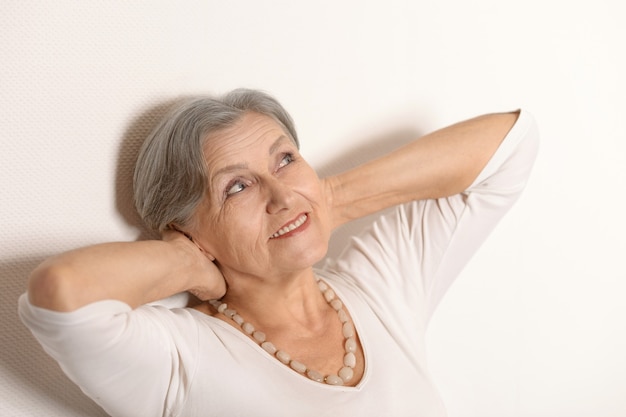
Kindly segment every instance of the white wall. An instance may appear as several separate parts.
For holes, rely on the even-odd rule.
[[[279,97],[295,118],[307,157],[324,174],[337,171],[445,124],[481,113],[525,107],[536,115],[543,136],[541,152],[526,192],[462,275],[439,308],[430,330],[430,354],[433,372],[452,417],[521,416],[626,416],[626,280],[623,194],[626,187],[625,81],[624,15],[617,0],[576,1],[530,0],[513,2],[504,0],[266,1],[143,1],[3,1],[0,5],[0,307],[3,319],[0,323],[0,415],[98,416],[103,414],[70,384],[17,320],[15,307],[29,271],[47,255],[80,245],[107,240],[132,240],[139,235],[126,199],[133,152],[165,102],[185,93],[219,93],[238,86],[262,88]]]

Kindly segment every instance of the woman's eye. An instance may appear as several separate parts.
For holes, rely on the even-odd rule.
[[[289,153],[288,153],[284,155],[280,162],[279,167],[280,168],[281,168],[291,163],[294,159],[293,154]]]
[[[226,195],[229,196],[236,194],[244,190],[247,187],[240,181],[238,181],[228,186],[226,190]]]

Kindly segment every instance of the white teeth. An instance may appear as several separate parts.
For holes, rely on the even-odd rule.
[[[298,218],[295,222],[284,227],[279,230],[270,237],[271,238],[275,238],[283,235],[298,228],[299,227],[305,222],[307,218],[307,214],[304,214]]]

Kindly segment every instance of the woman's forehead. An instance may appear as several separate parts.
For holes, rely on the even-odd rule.
[[[293,141],[280,124],[271,117],[257,113],[246,113],[237,122],[208,136],[204,145],[204,154],[211,171],[219,169],[221,165],[227,165],[233,163],[240,163],[239,159],[248,156],[260,156],[272,154],[282,143],[293,143]]]
[[[280,123],[271,117],[263,114],[249,112],[245,114],[232,125],[209,134],[204,141],[203,150],[206,157],[218,153],[224,152],[229,153],[243,148],[247,148],[253,146],[269,146],[283,136],[293,143],[293,140]]]

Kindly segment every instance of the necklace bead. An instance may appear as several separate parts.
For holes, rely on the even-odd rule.
[[[357,346],[357,345],[356,341],[354,337],[350,337],[345,340],[345,342],[344,347],[346,352],[356,352]]]
[[[265,337],[266,339],[265,333],[259,331],[255,331],[252,333],[252,337],[260,344],[265,342]]]
[[[343,329],[342,327],[343,334],[346,339],[355,336],[355,330],[351,322],[344,322],[343,325]]]
[[[324,378],[325,383],[331,385],[343,385],[344,382],[339,376],[335,375],[329,375]]]
[[[300,362],[293,360],[291,360],[289,364],[291,368],[300,373],[305,373],[307,369],[306,365],[305,365]]]
[[[343,307],[341,300],[337,299],[334,291],[324,282],[316,278],[318,287],[322,293],[325,300],[337,313],[340,323],[342,323],[342,333],[345,339],[343,344],[345,353],[343,360],[344,365],[339,371],[337,375],[330,375],[324,376],[320,373],[314,370],[310,369],[304,364],[291,358],[287,352],[276,348],[274,344],[266,340],[266,336],[263,332],[256,330],[252,324],[246,321],[233,309],[228,307],[228,305],[218,300],[208,301],[217,311],[235,322],[241,328],[244,333],[252,338],[256,342],[269,354],[275,357],[282,363],[288,366],[297,372],[305,375],[310,379],[317,382],[332,385],[343,385],[351,380],[354,376],[354,368],[356,365],[356,357],[355,353],[357,349],[356,337],[354,326],[350,321],[349,317]]]
[[[346,366],[342,368],[341,368],[338,374],[341,379],[345,382],[349,381],[353,378],[354,374],[353,368]]]
[[[268,341],[261,343],[261,347],[267,352],[271,355],[275,355],[277,351],[276,347],[270,342],[266,342]]]
[[[314,370],[310,370],[310,369],[306,371],[306,375],[311,379],[317,382],[324,383],[325,378],[324,377],[322,374]]]
[[[284,351],[280,350],[278,350],[275,355],[283,364],[287,365],[291,362],[291,358],[289,354]]]

